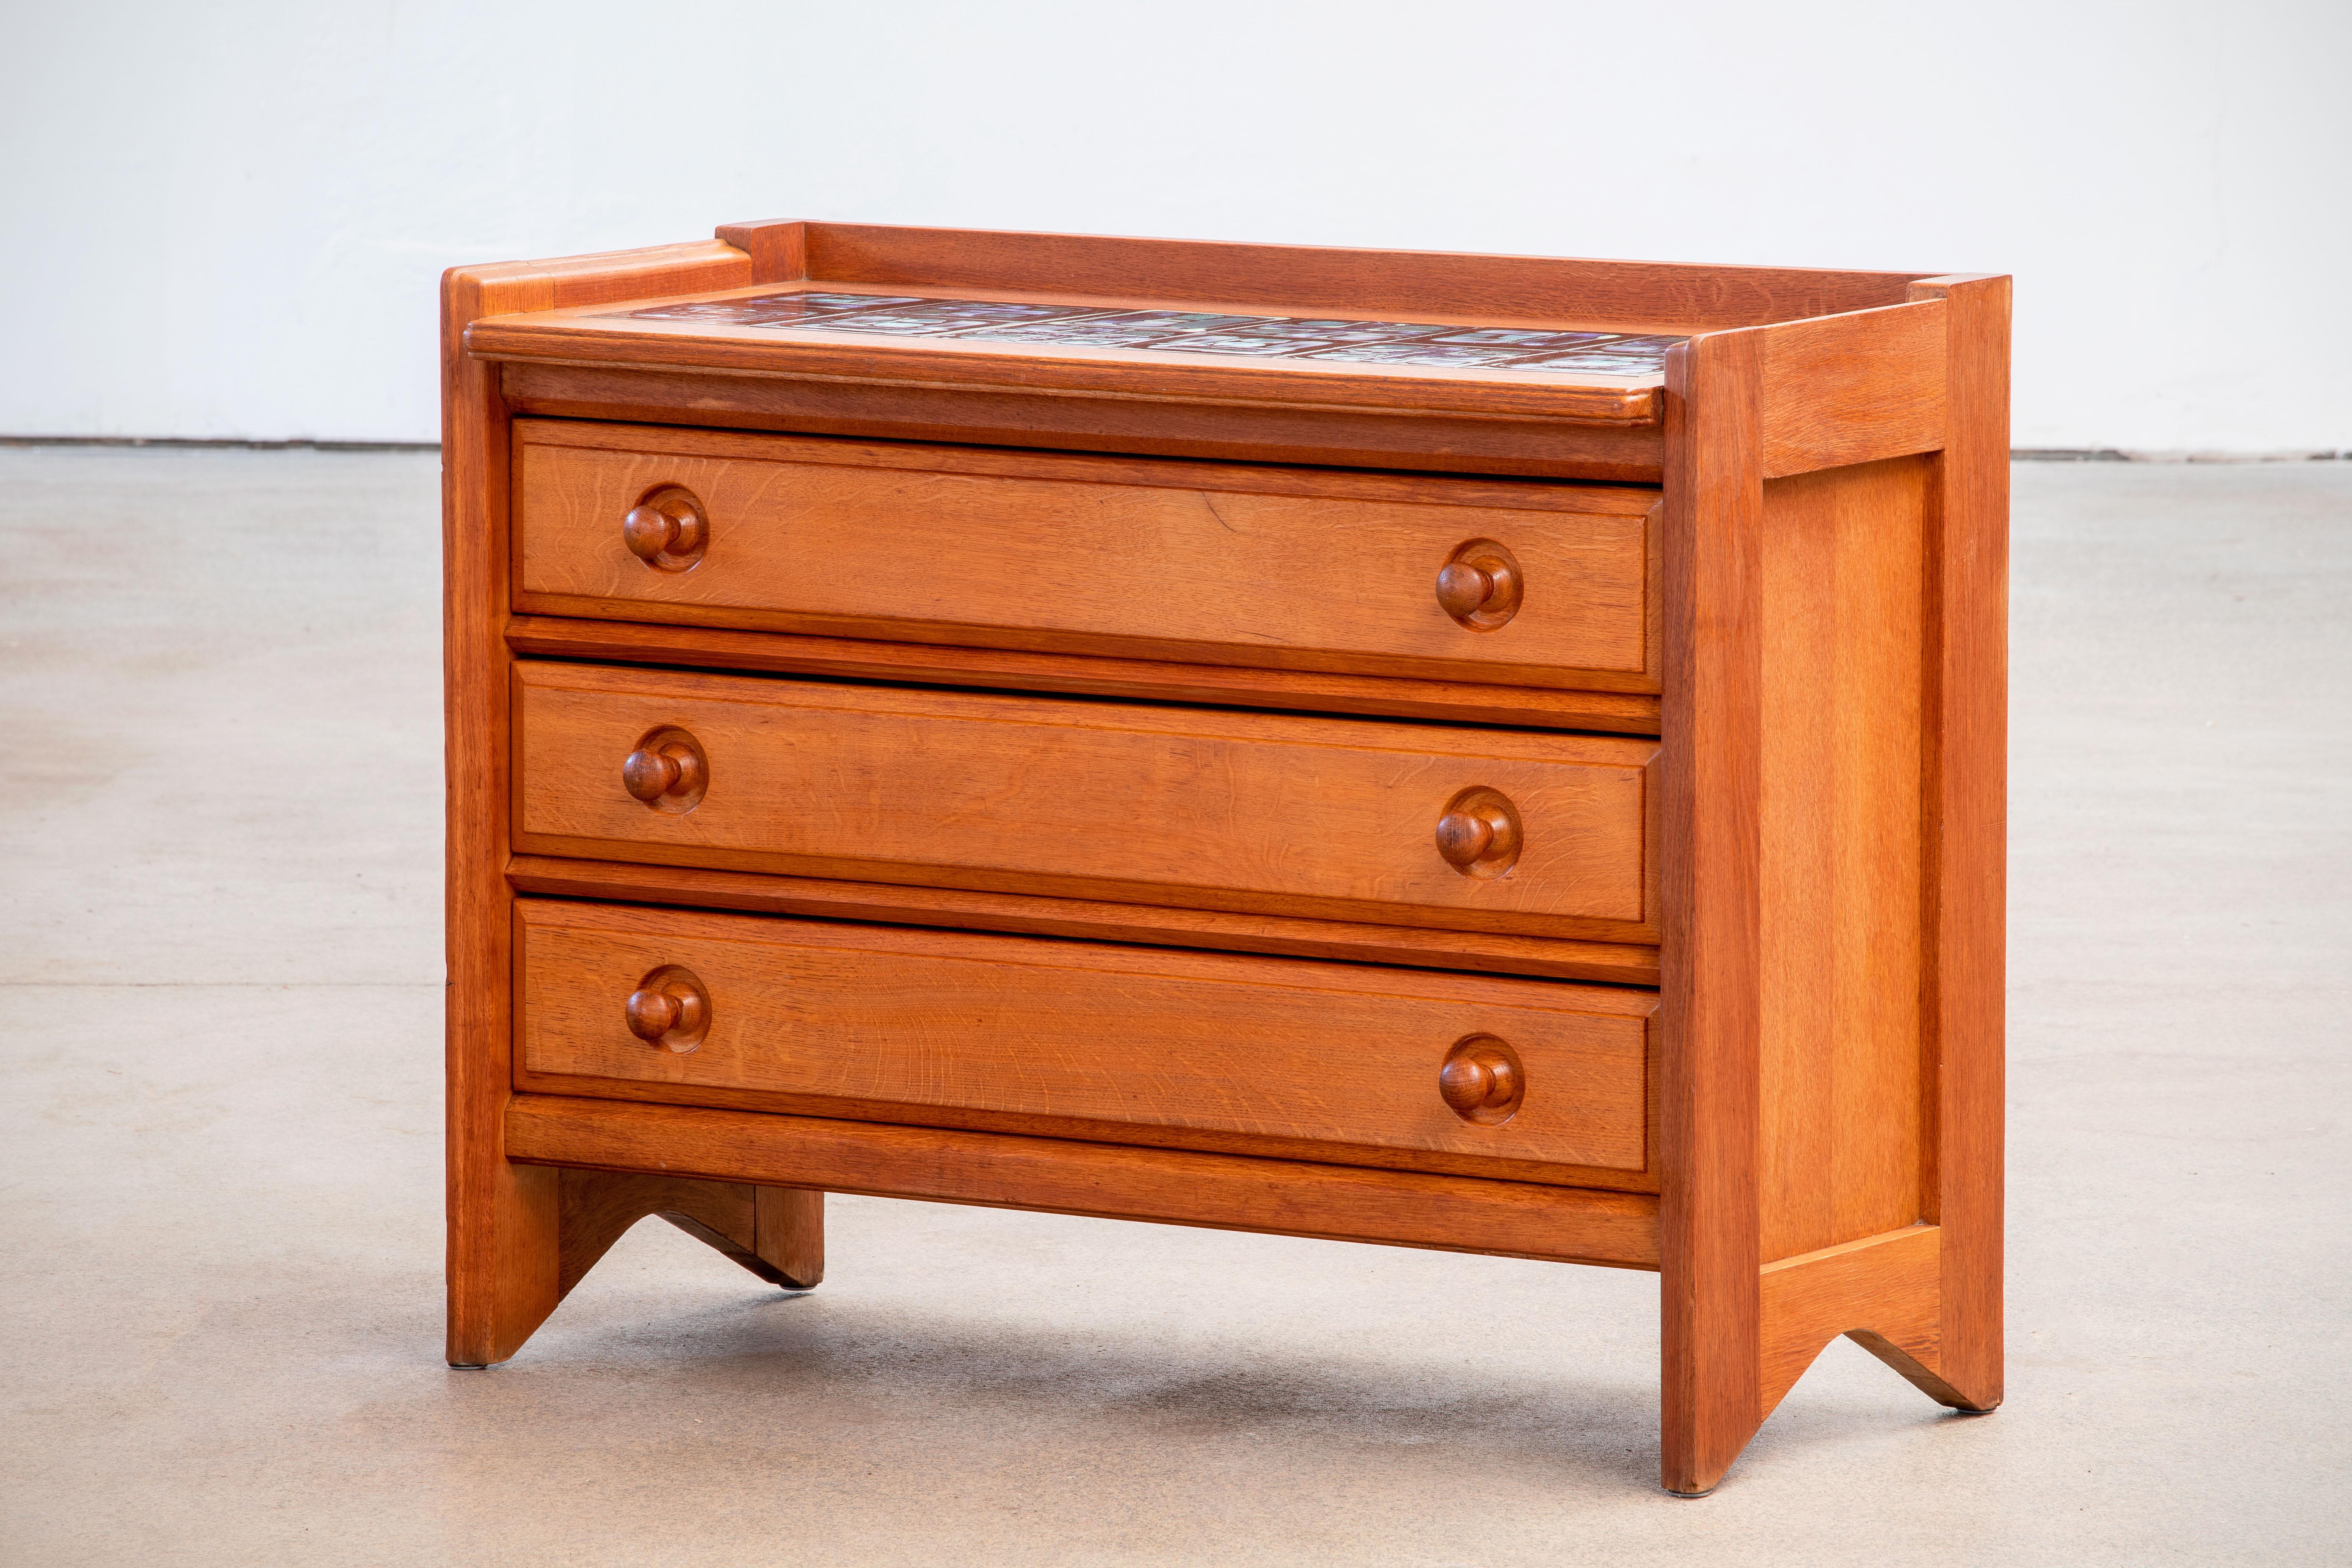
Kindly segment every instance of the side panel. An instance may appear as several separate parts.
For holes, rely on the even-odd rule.
[[[1762,1003],[1759,1022],[1761,1260],[1768,1262],[1902,1227],[1920,1218],[1923,963],[1921,771],[1925,525],[1934,459],[1915,457],[1769,481],[1763,486],[1760,753]]]
[[[2000,1399],[2003,777],[2007,279],[1945,278],[1914,287],[1917,308],[1699,337],[1668,357],[1664,689],[1662,714],[1665,875],[1662,884],[1664,1475],[1670,1490],[1706,1491],[1827,1339],[1845,1332],[1932,1396],[1964,1410],[1990,1409]]]

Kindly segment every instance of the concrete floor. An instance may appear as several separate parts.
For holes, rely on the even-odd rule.
[[[432,455],[0,449],[5,1075],[0,1146],[9,1267],[0,1280],[0,1561],[10,1564],[1328,1563],[2319,1563],[2352,1560],[2346,1247],[2352,857],[2352,466],[2020,466],[2016,489],[2010,1403],[1989,1419],[1951,1418],[1851,1345],[1832,1346],[1711,1500],[1675,1501],[1656,1490],[1654,1280],[1639,1274],[852,1198],[833,1200],[830,1282],[786,1299],[667,1226],[628,1236],[514,1363],[484,1374],[441,1366],[436,465]]]

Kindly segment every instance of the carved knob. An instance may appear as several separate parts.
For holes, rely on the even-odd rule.
[[[624,787],[631,796],[656,809],[676,813],[691,810],[701,799],[709,781],[708,764],[700,745],[690,734],[677,729],[665,729],[649,733],[625,759],[620,772]]]
[[[698,562],[707,542],[708,528],[699,500],[681,487],[670,486],[655,490],[626,513],[623,521],[623,541],[631,552],[648,564],[663,570],[684,571]]]
[[[1495,574],[1468,562],[1450,562],[1442,569],[1437,581],[1437,595],[1440,605],[1451,616],[1458,619],[1466,619],[1486,605],[1494,595],[1496,584]]]
[[[1515,1050],[1507,1043],[1493,1036],[1474,1036],[1458,1042],[1448,1053],[1439,1075],[1439,1092],[1447,1106],[1465,1120],[1486,1125],[1499,1124],[1517,1113],[1526,1088],[1525,1074]]]
[[[1500,876],[1516,863],[1521,849],[1521,830],[1517,808],[1498,791],[1483,786],[1463,791],[1454,798],[1436,826],[1434,839],[1439,854],[1450,865],[1465,875],[1483,880]]]
[[[1511,552],[1496,541],[1480,539],[1459,545],[1441,568],[1436,580],[1436,598],[1441,608],[1458,624],[1474,630],[1493,630],[1504,625],[1517,612],[1522,594],[1522,574]]]
[[[1447,1062],[1440,1074],[1440,1093],[1449,1106],[1460,1114],[1498,1107],[1508,1102],[1517,1089],[1517,1075],[1507,1060],[1465,1057]]]
[[[1436,831],[1436,842],[1442,857],[1456,868],[1469,866],[1489,852],[1496,836],[1494,825],[1485,817],[1466,812],[1450,812],[1440,820]]]
[[[682,1054],[697,1047],[708,1033],[710,1013],[708,995],[700,982],[689,972],[677,966],[665,966],[647,974],[625,1000],[625,1016],[631,1033],[645,1042]]]

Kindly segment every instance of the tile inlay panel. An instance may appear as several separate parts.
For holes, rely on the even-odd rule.
[[[1640,376],[1662,374],[1666,350],[1684,338],[1665,335],[1465,327],[1443,324],[1145,310],[943,298],[790,292],[744,298],[663,305],[614,313],[619,317],[686,321],[782,331],[804,330],[1105,348],[1521,372]]]

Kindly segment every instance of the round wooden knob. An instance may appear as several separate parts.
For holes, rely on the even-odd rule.
[[[624,784],[629,794],[639,800],[650,803],[675,791],[686,773],[686,765],[681,760],[666,752],[641,751],[632,752],[623,764]]]
[[[631,993],[625,1005],[626,1018],[632,1033],[650,1043],[658,1042],[677,1023],[684,1009],[679,1000],[667,992],[641,990]]]
[[[1437,598],[1442,607],[1457,620],[1469,618],[1487,605],[1493,597],[1496,584],[1495,576],[1487,571],[1467,562],[1453,561],[1442,569],[1437,581]]]
[[[700,502],[682,487],[667,486],[649,493],[625,515],[622,527],[623,540],[629,552],[649,565],[664,570],[683,572],[699,562],[707,542],[708,530]]]
[[[1439,1092],[1446,1106],[1463,1119],[1483,1125],[1496,1125],[1516,1114],[1525,1095],[1526,1076],[1517,1053],[1507,1042],[1491,1036],[1472,1036],[1451,1047],[1439,1073]]]
[[[645,1042],[680,1054],[695,1049],[708,1034],[710,1011],[707,992],[692,973],[677,966],[665,966],[649,973],[625,1000],[625,1016],[630,1032]]]
[[[1435,826],[1434,840],[1439,855],[1456,870],[1474,879],[1487,879],[1504,875],[1517,863],[1523,843],[1518,810],[1509,799],[1491,787],[1478,786],[1460,792],[1450,803]]]
[[[621,769],[622,783],[628,795],[656,809],[675,813],[688,811],[700,802],[708,784],[709,769],[702,749],[690,734],[672,727],[652,731],[625,757]]]
[[[1510,620],[1517,612],[1522,595],[1522,574],[1513,552],[1496,541],[1478,539],[1459,545],[1441,567],[1436,582],[1435,598],[1445,614],[1465,628],[1483,631],[1496,629]]]
[[[1498,1107],[1508,1102],[1516,1091],[1516,1074],[1508,1061],[1467,1056],[1448,1061],[1440,1072],[1440,1091],[1446,1103],[1458,1113],[1466,1114],[1475,1110]]]
[[[1488,853],[1495,837],[1495,826],[1487,818],[1466,812],[1449,812],[1440,820],[1436,832],[1436,842],[1442,857],[1456,868],[1468,867]]]

